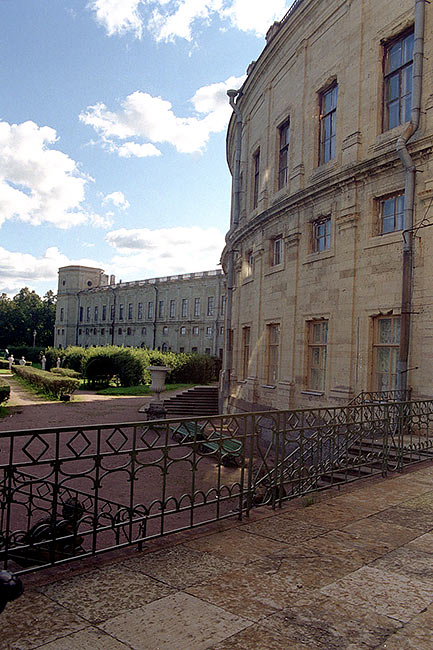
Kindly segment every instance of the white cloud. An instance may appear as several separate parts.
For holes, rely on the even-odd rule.
[[[92,179],[79,171],[77,163],[66,154],[52,147],[58,140],[55,130],[47,126],[40,127],[31,120],[20,124],[10,124],[6,122],[0,122],[0,225],[9,219],[16,219],[36,226],[46,222],[60,228],[66,228],[86,223],[96,223],[100,217],[87,212],[84,205],[86,183]]]
[[[105,196],[102,203],[105,204],[110,202],[117,207],[123,210],[127,209],[130,205],[128,201],[124,195],[121,191],[115,191]]]
[[[30,254],[19,252],[13,252],[0,247],[0,276],[1,280],[0,293],[6,293],[9,295],[15,295],[23,286],[27,286],[32,289],[37,287],[39,283],[49,282],[52,290],[56,291],[57,285],[57,276],[59,267],[71,264],[79,264],[102,268],[99,262],[91,259],[83,258],[74,260],[70,260],[67,256],[61,253],[57,247],[51,247],[46,250],[43,256],[37,257]]]
[[[203,151],[212,133],[220,132],[225,129],[232,110],[229,105],[226,91],[230,88],[240,88],[245,77],[231,77],[225,81],[199,88],[190,100],[193,115],[189,117],[177,117],[171,103],[160,97],[155,97],[145,92],[137,91],[126,97],[121,104],[121,110],[114,112],[101,103],[88,107],[86,111],[80,114],[80,121],[94,128],[98,132],[109,149],[118,152],[120,156],[133,155],[156,155],[160,153],[153,143],[170,143],[181,153],[195,153]],[[138,138],[148,140],[145,144],[129,141],[119,145],[118,141],[130,138]]]
[[[140,39],[144,28],[151,32],[156,41],[172,41],[177,38],[193,41],[195,29],[210,24],[213,19],[228,20],[233,27],[246,32],[252,32],[258,36],[263,36],[271,24],[276,20],[280,20],[294,0],[223,0],[92,0],[88,5],[95,13],[96,20],[104,27],[109,35],[131,32]]]
[[[176,227],[151,230],[146,228],[140,229],[121,229],[107,233],[105,240],[115,249],[116,253],[112,260],[112,267],[122,269],[122,277],[127,277],[131,279],[141,279],[147,277],[168,275],[213,269],[217,267],[224,244],[224,234],[216,228],[184,227]]]
[[[97,22],[105,28],[108,35],[111,36],[116,34],[120,35],[130,31],[138,38],[141,38],[143,23],[138,11],[141,0],[92,0],[87,6],[94,11]]]

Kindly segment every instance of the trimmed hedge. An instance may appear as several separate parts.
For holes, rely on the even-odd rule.
[[[10,397],[10,386],[4,380],[0,379],[0,405],[1,405],[8,401]]]
[[[17,375],[33,385],[48,395],[54,395],[58,398],[60,398],[64,395],[73,393],[78,388],[80,381],[74,378],[59,376],[47,371],[43,371],[35,368],[24,366],[14,366],[14,371]]]
[[[56,368],[51,368],[50,372],[54,374],[72,378],[79,379],[81,378],[81,373],[67,368],[60,368],[54,367]]]

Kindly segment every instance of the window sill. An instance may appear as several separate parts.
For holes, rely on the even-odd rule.
[[[242,287],[243,286],[252,282],[253,282],[254,278],[254,275],[252,274],[243,279],[241,285],[242,283]]]
[[[321,164],[312,171],[311,176],[311,181],[320,180],[322,176],[326,176],[328,174],[333,172],[337,169],[339,165],[338,160],[335,158],[327,162]]]
[[[276,389],[277,386],[275,385],[270,385],[266,384],[264,385],[260,385],[261,388],[270,389]]]
[[[284,263],[282,263],[277,265],[269,267],[265,272],[264,274],[265,276],[268,275],[279,272],[284,270]]]
[[[369,242],[365,244],[364,249],[368,249],[402,242],[402,235],[403,231],[399,230],[384,234],[375,236],[371,238]]]
[[[306,258],[306,259],[303,263],[303,264],[307,264],[325,259],[327,259],[335,256],[334,250],[330,249],[325,251],[314,253],[309,253]]]
[[[321,397],[325,395],[324,391],[304,390],[300,391],[302,395],[303,395],[315,397]]]

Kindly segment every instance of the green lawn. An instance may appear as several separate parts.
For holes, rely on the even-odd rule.
[[[106,388],[98,390],[97,393],[99,395],[130,396],[152,395],[149,385],[139,385],[135,386],[127,387],[110,386]],[[192,387],[197,384],[187,383],[189,384],[166,384],[165,391],[166,392],[183,389],[187,389]]]
[[[7,369],[0,368],[0,375],[5,374],[10,374],[10,371],[6,368]]]

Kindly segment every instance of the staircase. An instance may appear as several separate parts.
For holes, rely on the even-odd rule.
[[[194,417],[214,415],[218,414],[218,386],[198,386],[177,394],[171,398],[165,399],[163,403],[167,413],[167,418],[176,416],[181,417]]]

